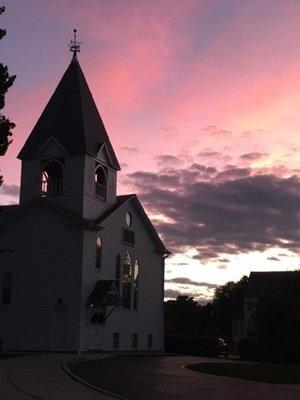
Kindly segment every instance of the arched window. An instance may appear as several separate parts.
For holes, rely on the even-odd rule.
[[[107,186],[107,173],[104,168],[100,165],[98,165],[95,171],[95,192],[97,196],[101,198],[105,201],[106,200]]]
[[[123,307],[128,308],[129,308],[130,310],[132,301],[131,302],[132,292],[132,266],[130,254],[126,252],[123,260],[122,277],[122,295]]]
[[[9,304],[11,303],[12,285],[12,279],[11,274],[7,271],[4,276],[3,280],[2,295],[2,304]]]
[[[133,309],[136,310],[138,309],[138,298],[139,280],[139,265],[137,260],[136,259],[134,264],[133,279]]]
[[[57,160],[52,160],[45,165],[42,174],[42,196],[47,197],[61,195],[63,187],[63,165]]]
[[[102,241],[100,236],[97,236],[96,243],[96,265],[95,265],[97,269],[101,270],[102,256]]]

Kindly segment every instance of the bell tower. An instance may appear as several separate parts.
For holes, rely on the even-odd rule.
[[[71,62],[20,152],[18,156],[22,163],[20,203],[23,204],[38,197],[55,203],[87,219],[97,218],[115,203],[116,199],[117,173],[120,167],[106,130],[87,83],[78,60],[78,53],[80,53],[80,44],[77,40],[77,31],[74,29],[74,37],[70,42],[69,49],[73,53]]]

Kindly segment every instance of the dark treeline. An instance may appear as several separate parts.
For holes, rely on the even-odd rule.
[[[205,305],[201,305],[195,301],[192,297],[180,296],[175,300],[170,300],[165,302],[165,329],[166,335],[195,335],[221,337],[230,342],[232,339],[232,320],[235,318],[243,318],[244,308],[244,297],[248,286],[249,278],[245,276],[237,282],[229,282],[222,286],[219,286],[215,291],[212,301]],[[296,285],[295,288],[291,287],[284,293],[280,292],[273,292],[258,301],[257,308],[253,313],[252,319],[257,327],[256,332],[252,332],[252,337],[284,339],[298,339],[300,335],[300,299],[298,287]]]
[[[165,303],[165,329],[167,335],[187,335],[191,334],[195,335],[212,336],[222,337],[231,341],[231,320],[237,315],[243,312],[244,294],[248,283],[248,279],[246,276],[236,283],[231,282],[219,287],[215,291],[214,296],[212,301],[205,305],[201,305],[191,297],[185,296],[180,296],[175,300],[170,300]]]

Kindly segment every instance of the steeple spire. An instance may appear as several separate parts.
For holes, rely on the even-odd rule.
[[[77,53],[81,51],[80,50],[81,42],[78,42],[77,39],[77,29],[74,29],[73,32],[74,36],[73,39],[70,40],[69,48],[72,53],[73,51],[73,59],[76,59],[77,57]]]

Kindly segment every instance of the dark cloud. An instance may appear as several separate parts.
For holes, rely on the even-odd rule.
[[[165,154],[163,155],[159,155],[155,157],[159,166],[169,165],[181,163],[181,161],[179,158],[172,155],[169,155]]]
[[[134,147],[124,146],[120,148],[122,149],[121,150],[127,151],[127,152],[135,154],[139,152],[140,150],[140,148],[138,147]]]
[[[166,283],[185,284],[201,287],[204,287],[210,289],[215,289],[218,285],[211,283],[194,281],[188,278],[184,277],[175,277],[177,278],[167,279],[165,281]]]
[[[272,257],[267,257],[268,260],[275,261],[280,261],[280,259],[274,256],[270,256]]]
[[[165,298],[171,299],[175,299],[179,296],[187,296],[192,297],[199,303],[204,305],[205,304],[212,299],[208,296],[206,296],[200,293],[189,292],[185,291],[170,289],[166,289],[164,293]]]
[[[0,188],[0,192],[4,195],[16,197],[19,196],[20,187],[17,185],[12,185],[2,184],[2,186]]]
[[[207,134],[211,136],[221,137],[224,138],[228,138],[232,136],[232,132],[228,130],[224,129],[221,129],[216,126],[212,125],[208,125],[210,126],[205,126],[205,127],[201,129],[202,133]]]
[[[205,150],[199,153],[198,154],[199,157],[206,158],[214,158],[222,156],[222,154],[218,152],[211,150],[207,150],[205,151]]]
[[[211,170],[212,174],[205,173],[210,179],[203,178],[203,167],[196,167],[194,163],[189,169],[172,169],[164,170],[154,173],[139,171],[126,176],[136,188],[147,210],[156,214],[163,214],[174,223],[159,222],[157,228],[164,238],[168,247],[176,254],[192,247],[197,249],[198,253],[194,258],[204,261],[221,258],[226,254],[237,254],[254,250],[261,251],[274,247],[278,247],[295,252],[300,249],[299,221],[300,209],[300,178],[296,176],[285,178],[271,174],[253,175],[253,171],[248,168],[232,167],[218,173]]]
[[[251,153],[247,153],[240,156],[239,158],[244,161],[254,161],[262,158],[268,155],[267,153],[253,152]]]

